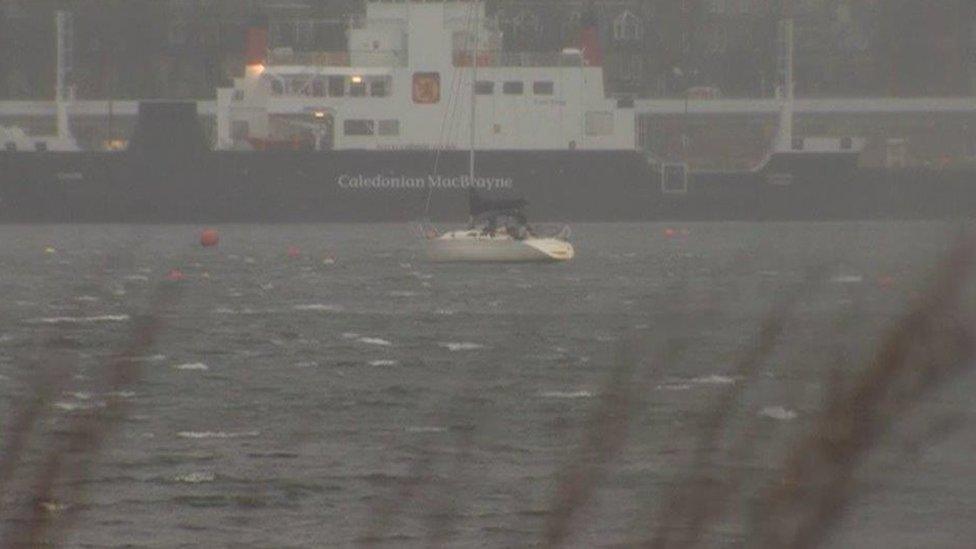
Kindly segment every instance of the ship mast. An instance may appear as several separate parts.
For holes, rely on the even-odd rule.
[[[472,69],[470,103],[470,140],[469,163],[469,184],[474,188],[475,168],[476,125],[476,119],[477,109],[476,102],[477,96],[476,91],[478,71],[478,52],[480,44],[480,4],[479,0],[474,0],[474,37],[471,56],[472,62]]]
[[[795,90],[794,73],[795,42],[794,37],[794,22],[792,14],[792,7],[788,1],[784,6],[783,18],[781,22],[781,57],[783,77],[783,82],[780,89],[781,105],[779,127],[780,125],[780,135],[779,150],[792,150],[794,107],[794,94]]]
[[[71,98],[67,83],[72,54],[71,47],[71,22],[70,15],[64,11],[57,11],[56,16],[57,40],[56,85],[55,96],[57,131],[58,137],[62,139],[70,139],[70,131],[67,113],[67,103]]]

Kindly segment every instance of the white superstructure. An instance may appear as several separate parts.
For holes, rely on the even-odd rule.
[[[218,148],[286,148],[395,150],[402,149],[468,149],[470,138],[471,86],[475,86],[474,142],[477,150],[635,150],[635,111],[605,96],[602,66],[587,66],[579,49],[568,49],[548,55],[501,52],[501,33],[485,18],[483,2],[457,1],[425,2],[399,1],[369,1],[364,18],[350,21],[347,52],[309,56],[274,50],[269,62],[249,65],[244,77],[236,79],[233,87],[217,90]],[[477,82],[472,82],[472,47],[476,25],[479,36]]]

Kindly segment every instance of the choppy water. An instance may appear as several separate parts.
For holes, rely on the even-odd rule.
[[[666,341],[681,341],[685,350],[652,372],[641,354],[637,378],[639,403],[629,425],[626,447],[608,463],[597,493],[574,521],[572,545],[626,544],[647,535],[695,446],[696,423],[723,390],[745,383],[743,404],[730,423],[731,431],[762,438],[758,455],[717,458],[716,475],[746,471],[756,485],[771,479],[783,450],[818,410],[828,369],[850,370],[869,353],[880,331],[899,311],[946,248],[953,227],[936,223],[849,223],[837,224],[583,225],[574,228],[578,259],[567,266],[428,265],[408,228],[396,225],[220,226],[221,245],[208,251],[196,245],[198,227],[94,226],[0,227],[0,406],[5,418],[39,371],[55,372],[41,440],[64,438],[69,420],[120,397],[127,413],[106,445],[81,501],[55,501],[49,511],[56,516],[66,504],[80,511],[67,537],[71,546],[330,546],[369,542],[391,546],[520,546],[541,542],[553,501],[557,475],[572,458],[626,343],[641,342],[650,354]],[[970,429],[919,447],[914,443],[924,421],[896,430],[860,473],[858,503],[831,544],[838,547],[971,547],[976,519],[976,437]],[[112,396],[99,381],[110,356],[119,350],[160,284],[179,287],[150,349],[141,350],[139,376]],[[740,379],[732,368],[773,305],[796,293],[801,280],[819,269],[827,270],[798,302],[783,339],[753,379]],[[973,413],[971,375],[934,395],[919,417]],[[740,544],[742,532],[735,522],[707,534],[715,546]],[[735,500],[733,517],[748,517],[749,496]],[[164,280],[173,268],[186,275],[179,283]]]

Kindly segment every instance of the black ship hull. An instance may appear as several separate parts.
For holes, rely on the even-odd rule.
[[[0,152],[0,222],[124,222],[128,223],[315,222],[403,222],[427,217],[434,220],[461,220],[467,217],[468,155],[463,151],[277,151],[255,152],[206,151],[190,154],[151,154],[143,152],[4,152]],[[475,187],[488,196],[517,196],[527,198],[529,218],[539,221],[748,220],[916,219],[971,216],[976,210],[976,172],[931,169],[868,169],[856,167],[856,156],[843,159],[805,155],[777,155],[762,170],[742,172],[673,173],[663,182],[664,170],[635,151],[488,151],[478,153]]]

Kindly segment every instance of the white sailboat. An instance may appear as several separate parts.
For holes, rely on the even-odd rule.
[[[474,189],[470,190],[470,204],[471,223],[466,229],[449,231],[442,234],[432,227],[424,227],[422,232],[426,239],[428,259],[435,262],[564,262],[573,259],[576,251],[568,241],[570,232],[567,226],[546,236],[543,231],[529,225],[522,211],[526,204],[525,200],[485,200]],[[478,68],[480,31],[480,1],[474,4],[474,35],[471,59],[472,71],[470,91],[470,124],[469,181],[475,182],[476,113],[477,103],[476,85]]]

